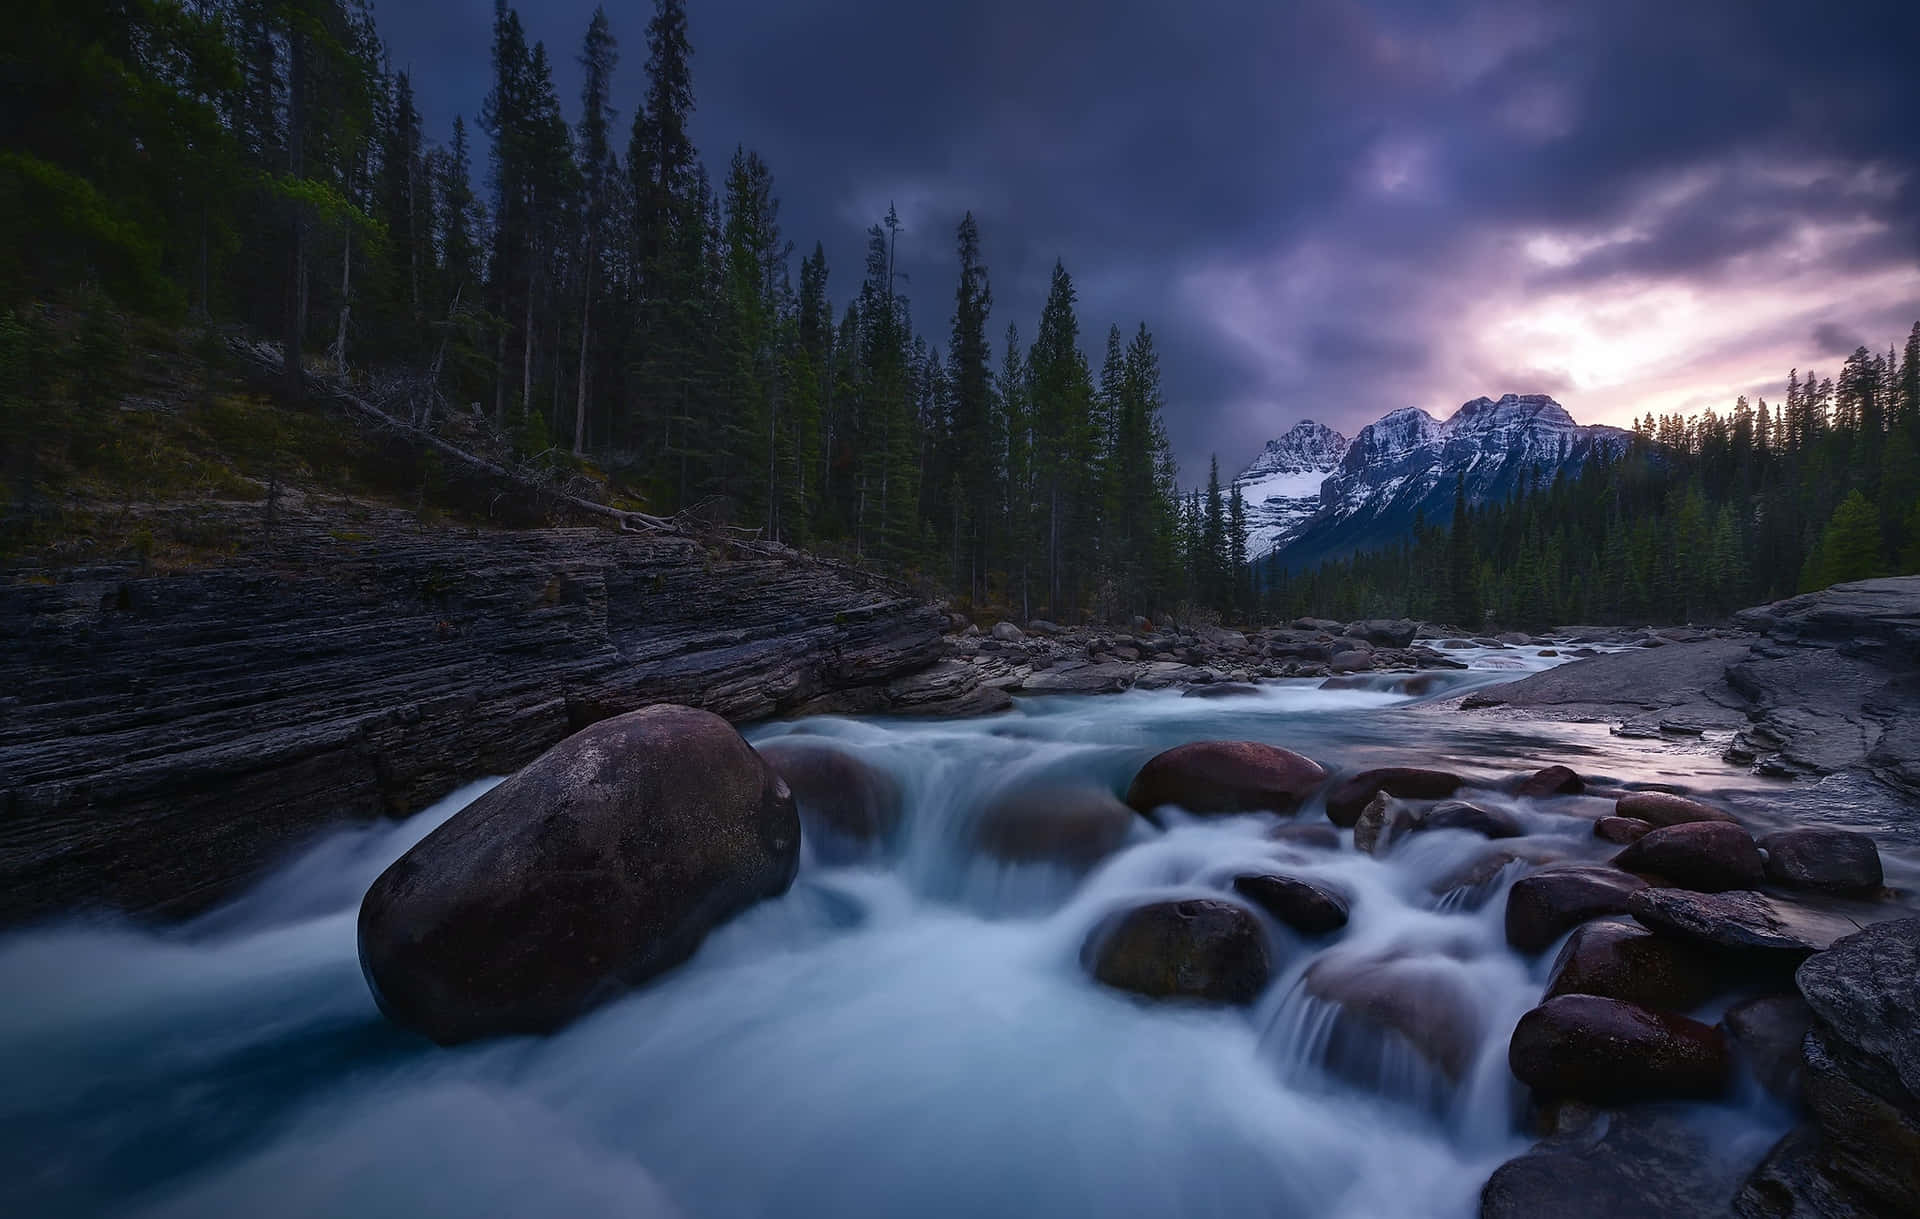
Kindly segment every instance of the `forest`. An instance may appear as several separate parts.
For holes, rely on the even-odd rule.
[[[1577,476],[1532,486],[1505,502],[1475,506],[1456,493],[1451,521],[1418,525],[1404,543],[1296,574],[1270,562],[1261,572],[1263,610],[1272,617],[1402,615],[1476,628],[1487,623],[1535,628],[1574,623],[1706,622],[1741,608],[1851,580],[1920,571],[1920,321],[1904,343],[1878,355],[1861,346],[1847,358],[1837,380],[1790,371],[1784,405],[1738,398],[1729,414],[1646,416],[1636,422],[1630,446],[1615,459],[1589,462]]]
[[[490,89],[445,133],[424,132],[411,75],[392,66],[367,0],[29,0],[0,56],[0,226],[24,239],[0,249],[0,422],[10,523],[34,511],[36,469],[85,440],[61,412],[101,403],[128,315],[207,333],[235,327],[279,342],[284,400],[301,401],[314,374],[343,379],[417,424],[478,426],[525,468],[555,479],[590,471],[609,496],[658,515],[677,514],[902,573],[979,614],[1122,621],[1129,614],[1274,618],[1403,614],[1467,624],[1698,618],[1836,580],[1915,566],[1920,328],[1902,353],[1855,352],[1835,382],[1795,376],[1783,407],[1738,402],[1730,415],[1642,420],[1627,454],[1500,504],[1459,506],[1450,522],[1420,523],[1404,544],[1299,573],[1248,561],[1244,505],[1214,469],[1185,493],[1166,438],[1160,358],[1144,321],[1084,334],[1072,275],[1056,262],[1043,309],[1028,329],[995,314],[985,235],[969,213],[955,223],[952,302],[915,310],[894,267],[901,218],[875,217],[863,266],[832,270],[818,241],[795,264],[768,160],[736,147],[716,181],[691,136],[695,59],[684,0],[656,0],[641,37],[643,98],[623,125],[612,103],[624,57],[607,13],[597,10],[574,50],[550,53],[503,0],[493,11]],[[556,53],[577,55],[584,82],[571,121],[553,80]],[[66,403],[49,404],[50,369],[65,369]]]
[[[644,96],[622,131],[612,104],[622,47],[606,11],[596,11],[576,50],[584,83],[572,122],[554,85],[553,56],[505,2],[494,8],[491,89],[438,140],[422,130],[414,79],[392,66],[366,0],[98,0],[34,2],[22,16],[8,58],[0,220],[35,241],[10,243],[0,273],[8,367],[30,364],[49,302],[81,303],[86,316],[123,310],[206,326],[238,324],[280,341],[287,394],[297,401],[314,371],[382,389],[396,411],[430,426],[451,412],[477,412],[525,464],[564,472],[590,465],[637,506],[658,514],[691,513],[758,536],[903,570],[974,605],[1063,619],[1196,603],[1244,608],[1248,564],[1225,539],[1229,511],[1181,500],[1164,430],[1159,358],[1146,324],[1108,328],[1097,372],[1085,354],[1073,278],[1058,264],[1031,334],[995,317],[983,236],[970,213],[952,231],[958,274],[943,335],[920,326],[893,265],[902,222],[891,209],[868,230],[867,257],[840,294],[819,242],[794,267],[770,165],[757,151],[734,149],[716,183],[691,136],[694,54],[683,0],[657,0],[644,31]],[[10,393],[10,433],[31,445],[49,425],[24,387]]]

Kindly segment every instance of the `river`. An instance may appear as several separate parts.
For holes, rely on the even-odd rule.
[[[793,890],[719,930],[688,965],[556,1034],[439,1050],[380,1019],[356,963],[354,913],[369,882],[413,843],[491,785],[476,782],[406,821],[348,828],[305,846],[247,895],[179,927],[72,918],[0,938],[0,1213],[18,1216],[794,1216],[1284,1216],[1290,1219],[1465,1219],[1491,1168],[1528,1145],[1504,1052],[1514,1021],[1537,1000],[1550,962],[1507,950],[1498,887],[1481,906],[1435,892],[1435,882],[1489,848],[1463,831],[1420,833],[1382,857],[1277,844],[1265,816],[1138,826],[1126,849],[1085,877],[1047,865],[998,865],[969,850],[971,820],[998,790],[1064,776],[1122,787],[1140,762],[1173,743],[1219,737],[1281,743],[1339,769],[1384,764],[1440,765],[1488,780],[1558,762],[1615,782],[1665,782],[1713,793],[1759,825],[1806,798],[1726,765],[1697,743],[1616,739],[1601,726],[1509,722],[1455,713],[1389,690],[1323,690],[1303,680],[1217,701],[1164,692],[1027,700],[1005,715],[959,722],[820,719],[758,727],[750,738],[821,733],[895,774],[909,792],[903,840],[887,860],[829,868],[805,857]],[[1250,1010],[1150,1004],[1091,983],[1078,957],[1089,930],[1114,909],[1152,897],[1219,895],[1238,872],[1275,868],[1335,882],[1354,896],[1352,924],[1323,944],[1274,929],[1276,980]],[[1310,963],[1332,953],[1413,960],[1470,1003],[1471,1067],[1449,1080],[1394,1038],[1360,1037],[1299,983]],[[1729,1102],[1686,1110],[1726,1156],[1752,1160],[1789,1122],[1749,1084]],[[1520,816],[1532,844],[1574,858],[1605,858],[1580,797],[1537,803],[1485,796]],[[1452,692],[1549,660],[1479,652]]]

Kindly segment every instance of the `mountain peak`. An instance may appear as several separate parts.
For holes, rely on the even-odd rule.
[[[1555,429],[1570,429],[1578,426],[1570,414],[1550,396],[1539,394],[1519,395],[1508,393],[1496,400],[1481,396],[1465,403],[1443,425],[1451,432],[1486,430],[1501,427],[1543,427]]]

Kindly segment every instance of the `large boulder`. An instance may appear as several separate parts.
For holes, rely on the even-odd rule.
[[[1553,997],[1521,1018],[1509,1046],[1509,1064],[1516,1077],[1540,1094],[1604,1102],[1646,1099],[1712,1098],[1724,1093],[1730,1078],[1730,1057],[1719,1029],[1681,1016],[1614,999],[1578,994]]]
[[[1614,815],[1642,820],[1658,828],[1693,822],[1711,821],[1734,822],[1735,818],[1724,810],[1684,796],[1661,792],[1633,792],[1618,798]]]
[[[1374,619],[1354,622],[1347,627],[1345,634],[1350,637],[1362,639],[1371,644],[1391,648],[1406,648],[1411,646],[1421,624],[1406,619],[1396,620]]]
[[[1382,792],[1405,799],[1443,799],[1452,795],[1466,782],[1460,776],[1436,770],[1405,767],[1374,768],[1341,778],[1327,792],[1326,803],[1329,820],[1343,827],[1352,827],[1368,804]]]
[[[1624,921],[1605,918],[1576,927],[1556,959],[1545,995],[1550,998],[1565,994],[1588,994],[1672,1010],[1689,1010],[1709,1000],[1717,989],[1714,964],[1708,955],[1689,945],[1658,936]]]
[[[998,796],[983,812],[975,827],[975,845],[987,855],[1008,863],[1052,863],[1076,869],[1085,869],[1118,851],[1139,819],[1133,810],[1113,796],[1107,789],[1090,785],[1055,784],[1021,788]]]
[[[1630,844],[1649,834],[1654,827],[1648,823],[1637,819],[1614,816],[1605,816],[1594,821],[1594,836],[1598,839],[1622,845]]]
[[[1920,1108],[1920,919],[1908,918],[1880,923],[1842,938],[1826,951],[1802,963],[1796,974],[1797,987],[1826,1031],[1827,1041],[1894,1100]]]
[[[1149,818],[1162,806],[1175,805],[1197,815],[1268,811],[1283,814],[1295,810],[1325,779],[1326,771],[1309,758],[1275,746],[1245,741],[1201,741],[1179,746],[1156,755],[1137,772],[1128,789],[1125,803]]]
[[[905,809],[900,784],[889,774],[834,745],[801,737],[782,737],[763,743],[757,749],[787,785],[796,799],[804,835],[818,858],[829,863],[858,858],[894,839]]]
[[[1811,1117],[1823,1137],[1823,1170],[1845,1190],[1872,1202],[1867,1214],[1910,1216],[1920,1193],[1920,1110],[1902,1080],[1875,1073],[1875,1065],[1826,1023],[1816,1007],[1816,1020],[1803,1045],[1802,1093]]]
[[[1657,828],[1629,845],[1611,861],[1615,867],[1638,874],[1656,876],[1676,886],[1708,892],[1755,888],[1762,881],[1762,861],[1752,837],[1738,825],[1726,822],[1704,821]]]
[[[1525,953],[1540,953],[1575,926],[1598,917],[1628,913],[1630,896],[1646,887],[1640,878],[1608,867],[1584,864],[1567,864],[1545,867],[1516,881],[1509,891],[1505,914],[1505,933],[1509,945]]]
[[[1730,950],[1756,958],[1774,957],[1791,962],[1830,947],[1838,940],[1858,929],[1851,919],[1835,913],[1810,909],[1748,890],[1707,894],[1672,888],[1643,888],[1630,896],[1627,910],[1642,924],[1663,934],[1711,948]]]
[[[1579,774],[1566,766],[1556,764],[1540,770],[1517,781],[1513,786],[1514,795],[1537,799],[1569,794],[1579,794],[1585,790],[1586,784]]]
[[[1227,901],[1191,899],[1155,903],[1125,911],[1097,925],[1083,946],[1082,959],[1098,982],[1154,999],[1187,999],[1226,1004],[1250,1004],[1270,979],[1271,959],[1259,920],[1248,909]]]
[[[361,965],[380,1008],[393,1020],[445,1044],[504,1034],[542,1033],[687,959],[710,930],[740,910],[786,890],[796,873],[801,829],[792,794],[773,769],[722,717],[685,707],[661,705],[604,720],[566,739],[461,811],[402,856],[374,882],[361,905],[358,928]]]
[[[1873,839],[1866,834],[1827,828],[1798,828],[1774,832],[1761,839],[1759,845],[1766,853],[1765,878],[1784,887],[1841,893],[1861,893],[1879,890],[1884,880],[1881,859]]]
[[[1282,924],[1307,936],[1322,936],[1342,928],[1349,922],[1350,898],[1345,892],[1327,884],[1284,875],[1256,873],[1237,876],[1232,884],[1236,892],[1264,910]]]

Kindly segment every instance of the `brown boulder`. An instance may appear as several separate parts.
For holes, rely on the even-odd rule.
[[[1645,888],[1645,882],[1630,874],[1604,866],[1584,864],[1564,864],[1543,868],[1516,881],[1509,891],[1505,915],[1505,931],[1508,944],[1525,953],[1540,953],[1573,927],[1597,917],[1628,913],[1630,896]]]
[[[1118,850],[1140,818],[1106,789],[1088,785],[1041,785],[1003,794],[991,803],[975,825],[975,844],[983,853],[1007,863],[1051,862],[1078,869],[1089,868]]]
[[[1605,1102],[1647,1099],[1714,1098],[1724,1093],[1730,1078],[1730,1062],[1724,1038],[1716,1027],[1618,1000],[1573,993],[1552,998],[1520,1018],[1510,1043],[1509,1064],[1516,1077],[1539,1093]]]
[[[1545,997],[1550,998],[1565,994],[1587,994],[1672,1010],[1689,1010],[1709,1000],[1717,989],[1713,962],[1706,954],[1687,945],[1666,939],[1623,921],[1605,919],[1584,924],[1573,931],[1555,961]]]
[[[758,900],[785,892],[796,872],[801,830],[792,795],[770,765],[721,717],[689,708],[662,704],[601,721],[564,740],[440,826],[383,872],[366,894],[357,920],[361,965],[377,1001],[389,1018],[444,1043],[553,1030],[587,1009],[663,972],[689,957],[711,929]]]
[[[1884,882],[1882,863],[1874,840],[1866,834],[1826,828],[1799,828],[1776,832],[1761,839],[1759,845],[1766,852],[1765,873],[1768,880],[1786,887],[1840,893],[1863,893],[1877,891]]]
[[[1266,985],[1272,968],[1265,936],[1255,915],[1237,904],[1207,898],[1154,903],[1119,913],[1095,928],[1083,946],[1082,958],[1098,982],[1155,999],[1173,998],[1242,1005],[1251,1003]]]
[[[831,863],[859,857],[893,839],[905,811],[901,787],[892,776],[842,749],[802,738],[781,737],[758,746],[758,751],[788,785],[796,800],[804,836],[820,860]]]
[[[1350,899],[1345,893],[1329,885],[1289,876],[1270,874],[1247,874],[1236,877],[1233,883],[1235,891],[1285,925],[1305,935],[1320,936],[1339,930],[1347,924],[1350,912]]]
[[[1563,765],[1554,765],[1538,771],[1522,779],[1514,785],[1513,790],[1516,795],[1532,798],[1543,798],[1566,794],[1579,794],[1585,790],[1585,783],[1577,773]]]
[[[1652,830],[1615,856],[1612,865],[1625,871],[1660,877],[1676,886],[1710,893],[1753,888],[1762,882],[1762,863],[1756,844],[1746,831],[1733,823],[1707,821],[1681,824]]]
[[[1368,770],[1339,779],[1327,792],[1326,803],[1329,820],[1343,827],[1352,827],[1368,804],[1382,792],[1405,799],[1443,799],[1454,794],[1466,781],[1461,777],[1450,773],[1418,768],[1392,767]]]
[[[1694,822],[1711,821],[1735,822],[1735,818],[1725,811],[1687,797],[1661,792],[1632,792],[1620,797],[1616,803],[1615,815],[1642,820],[1658,828]]]
[[[1125,796],[1127,805],[1151,818],[1160,806],[1174,805],[1196,814],[1259,812],[1290,813],[1299,806],[1325,779],[1326,771],[1310,759],[1280,747],[1245,741],[1202,741],[1176,747],[1151,758],[1134,777]]]
[[[1436,806],[1419,820],[1418,827],[1422,831],[1447,829],[1462,830],[1495,840],[1522,837],[1525,832],[1514,816],[1501,810],[1489,809],[1463,801],[1446,801]]]
[[[1653,825],[1637,819],[1614,816],[1598,818],[1594,824],[1594,836],[1601,840],[1623,845],[1635,842],[1653,830]]]

